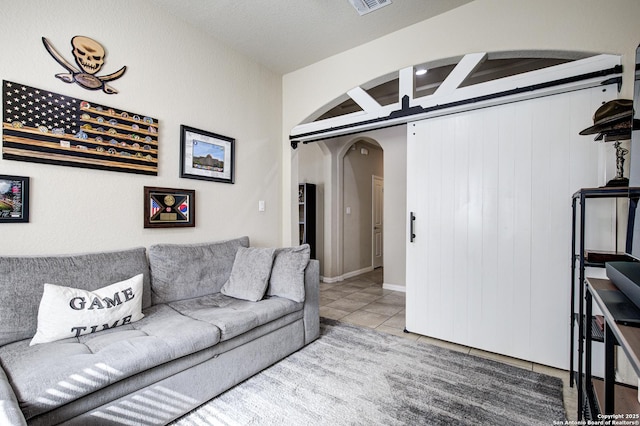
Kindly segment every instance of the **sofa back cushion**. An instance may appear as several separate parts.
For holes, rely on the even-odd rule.
[[[36,333],[38,309],[44,290],[44,283],[62,285],[92,291],[111,284],[128,279],[139,274],[143,274],[143,309],[151,305],[150,278],[149,267],[145,248],[136,248],[129,250],[58,256],[28,256],[22,257],[0,256],[0,346],[16,341],[32,337]]]
[[[149,249],[149,258],[152,280],[151,279],[152,304],[165,303],[197,297],[219,292],[230,276],[237,250],[241,247],[249,247],[249,238],[245,236],[236,239],[218,242],[194,244],[164,244],[152,245]]]

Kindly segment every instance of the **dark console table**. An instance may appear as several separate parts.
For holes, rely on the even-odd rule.
[[[600,291],[617,290],[611,281],[606,279],[586,278],[587,289],[586,296],[586,316],[591,317],[593,301],[601,309],[605,322],[604,338],[605,356],[604,381],[592,378],[590,374],[590,368],[587,368],[586,382],[587,386],[593,385],[594,406],[600,412],[597,414],[611,415],[615,414],[623,416],[618,420],[636,421],[640,420],[640,404],[638,400],[638,388],[615,382],[615,346],[618,345],[623,351],[635,371],[636,375],[640,376],[640,328],[623,325],[616,323],[607,305],[600,296]],[[590,359],[591,345],[592,341],[590,333],[586,333],[586,342],[585,347],[587,359]]]

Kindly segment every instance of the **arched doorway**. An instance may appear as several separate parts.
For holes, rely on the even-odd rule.
[[[383,230],[379,229],[378,241],[379,245],[375,247],[374,226],[375,200],[374,181],[379,185],[384,175],[384,152],[382,147],[373,137],[355,136],[336,138],[314,144],[300,146],[298,152],[298,183],[315,183],[317,190],[316,198],[317,202],[317,257],[321,263],[321,275],[324,282],[336,282],[372,270],[374,266],[374,254],[376,247],[379,254],[378,261],[382,263],[382,247]],[[378,219],[383,220],[384,201],[378,198]],[[383,194],[379,190],[378,197]]]
[[[375,224],[374,218],[376,211],[374,207],[377,202],[379,220],[382,222],[383,214],[383,199],[375,200],[374,182],[381,184],[384,177],[384,159],[383,150],[375,140],[368,138],[356,138],[348,147],[342,158],[342,192],[343,204],[342,215],[343,231],[341,236],[343,247],[343,277],[348,277],[370,271],[376,267],[373,254],[376,250],[374,243],[374,232],[379,231],[378,238],[381,242],[377,248],[379,253],[378,260],[382,263],[382,231],[383,223]],[[379,197],[383,195],[380,190]],[[377,225],[380,229],[376,230]]]

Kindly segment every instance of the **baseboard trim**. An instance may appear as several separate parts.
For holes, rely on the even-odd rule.
[[[333,283],[340,282],[353,277],[369,272],[373,271],[375,269],[370,266],[369,267],[363,268],[359,270],[349,272],[339,276],[335,277],[327,277],[321,276],[320,279],[323,283]]]
[[[406,293],[406,286],[398,285],[393,284],[383,283],[383,289],[385,289],[402,292]]]
[[[373,271],[375,269],[374,268],[370,266],[365,268],[358,270],[346,273],[342,275],[343,279],[348,279],[369,272]]]

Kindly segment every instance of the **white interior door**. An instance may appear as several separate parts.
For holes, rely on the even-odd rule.
[[[580,188],[602,185],[598,178],[601,150],[598,143],[577,134],[580,130],[590,125],[593,112],[604,102],[617,96],[613,85],[602,88],[587,89],[430,119],[409,124],[407,154],[407,211],[416,215],[411,227],[416,239],[407,242],[407,268],[406,325],[409,331],[555,367],[568,369],[569,347],[569,303],[571,247],[571,195]]]
[[[382,177],[374,176],[372,178],[372,250],[372,262],[373,268],[383,267],[383,195],[384,181]]]

